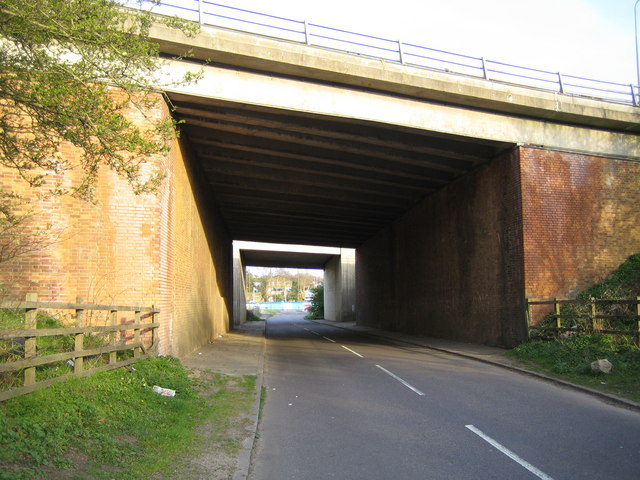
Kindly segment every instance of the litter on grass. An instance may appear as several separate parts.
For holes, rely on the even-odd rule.
[[[176,395],[176,391],[171,389],[165,388],[160,387],[156,385],[154,385],[152,389],[156,393],[162,396],[170,397],[174,397]]]

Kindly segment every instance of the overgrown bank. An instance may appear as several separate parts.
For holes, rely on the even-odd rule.
[[[620,336],[601,334],[592,334],[584,330],[582,311],[572,305],[563,306],[563,314],[575,315],[575,320],[571,325],[567,325],[571,330],[563,334],[557,334],[552,338],[543,330],[528,342],[510,351],[508,355],[516,358],[530,368],[575,383],[640,402],[640,346],[634,336]],[[640,295],[640,254],[632,256],[600,283],[594,285],[577,294],[578,299],[587,300],[591,298],[612,300],[634,298]],[[620,317],[619,321],[613,318],[609,327],[613,329],[626,330],[637,328],[637,320]],[[593,371],[591,367],[592,362],[605,358],[614,365],[610,374]],[[551,325],[556,321],[551,317],[548,317],[541,323]],[[619,312],[624,306],[615,306]]]
[[[193,379],[177,359],[170,357],[152,357],[136,363],[134,368],[113,370],[82,379],[72,379],[24,396],[0,403],[0,479],[110,479],[189,478],[189,458],[203,448],[203,437],[208,449],[219,449],[221,456],[235,456],[241,445],[241,440],[228,432],[243,428],[232,423],[242,419],[251,406],[255,385],[255,376],[231,377],[207,372]],[[220,463],[218,472],[211,472],[211,478],[232,478],[234,464]],[[174,397],[161,396],[152,390],[153,384],[177,391]],[[175,468],[186,473],[180,475]]]

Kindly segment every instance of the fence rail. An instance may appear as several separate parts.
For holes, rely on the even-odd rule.
[[[0,362],[0,376],[7,373],[23,371],[23,381],[21,387],[0,391],[0,401],[31,392],[62,380],[76,376],[81,377],[131,364],[155,351],[157,344],[156,329],[161,325],[155,321],[155,316],[160,311],[153,307],[89,304],[78,298],[77,303],[39,302],[36,294],[28,294],[25,301],[10,301],[0,302],[0,310],[7,310],[24,312],[24,328],[0,329],[0,341],[17,342],[22,345],[23,359],[19,360]],[[75,326],[55,328],[37,328],[37,315],[39,310],[72,310],[75,314]],[[74,344],[73,350],[54,354],[38,355],[37,338],[59,336],[73,336]],[[35,376],[37,367],[55,364],[61,362],[69,362],[73,372],[38,381]],[[85,315],[87,311],[109,311],[109,325],[85,325]],[[106,344],[91,348],[84,348],[85,335],[92,334],[107,335],[111,338]],[[84,358],[107,355],[106,364],[94,367],[85,368]],[[133,312],[133,323],[118,324],[117,312]],[[118,352],[132,352],[132,357],[118,361]],[[143,341],[142,334],[149,334],[148,342]],[[143,322],[143,312],[149,318],[150,322]],[[126,332],[133,332],[132,336],[127,337]]]
[[[373,58],[455,75],[471,76],[494,82],[522,86],[528,88],[616,103],[638,106],[640,90],[637,85],[598,80],[556,72],[541,70],[427,47],[395,40],[358,33],[313,23],[253,11],[206,0],[162,0],[145,2],[153,12],[164,15],[172,15],[208,26],[213,26],[250,33]],[[120,0],[122,4],[135,8],[141,8],[138,0]]]
[[[591,298],[587,300],[571,299],[537,300],[526,300],[526,315],[529,331],[551,331],[557,335],[563,332],[577,332],[629,336],[635,337],[636,342],[640,344],[640,296],[633,299],[599,299]],[[555,319],[555,326],[539,325],[532,325],[534,306],[545,306],[552,307],[552,313],[547,314],[546,318]],[[626,321],[630,328],[626,330],[607,328],[603,324],[603,320]],[[576,310],[562,312],[562,305],[572,305],[579,308]],[[610,314],[611,310],[617,310],[626,305],[630,311]],[[563,324],[563,320],[573,320],[573,325]],[[609,313],[602,312],[607,307],[609,307]],[[586,312],[578,311],[582,307]]]

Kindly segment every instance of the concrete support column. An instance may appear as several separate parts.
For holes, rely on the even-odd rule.
[[[246,306],[245,283],[245,271],[240,252],[240,248],[234,244],[233,249],[233,316],[232,323],[233,327],[237,327],[246,322]]]
[[[324,295],[325,319],[340,322],[355,321],[355,249],[343,249],[340,249],[340,255],[333,258],[326,264],[324,276]]]

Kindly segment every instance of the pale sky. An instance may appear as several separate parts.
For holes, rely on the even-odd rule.
[[[220,3],[256,11],[382,37],[513,64],[627,84],[636,82],[636,57],[634,39],[634,0],[389,0],[384,2],[375,0],[325,0],[312,2],[297,0],[220,0]]]

